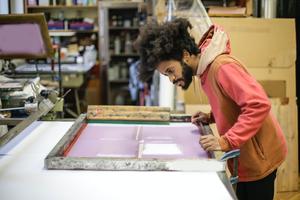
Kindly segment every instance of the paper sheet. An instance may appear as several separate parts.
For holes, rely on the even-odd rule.
[[[182,154],[181,150],[177,147],[179,146],[175,144],[145,144],[143,152],[144,155],[178,155]]]

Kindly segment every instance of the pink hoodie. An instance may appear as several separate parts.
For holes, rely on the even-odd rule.
[[[241,151],[239,170],[240,181],[249,181],[261,179],[269,174],[276,169],[283,160],[287,152],[286,142],[282,131],[279,124],[270,112],[271,106],[268,97],[259,83],[251,76],[240,62],[230,56],[230,45],[228,37],[226,40],[226,49],[210,52],[223,52],[212,56],[214,59],[205,66],[201,66],[204,71],[198,74],[201,80],[201,85],[209,100],[214,118],[220,135],[219,143],[223,151],[227,151],[239,148]],[[272,163],[265,156],[273,159],[273,151],[269,153],[269,149],[272,145],[265,139],[267,134],[274,134],[267,137],[274,138],[274,142],[279,140],[278,149],[278,155],[283,155]],[[231,110],[224,107],[226,101],[231,102],[238,110],[237,115],[233,122],[229,120],[228,113],[225,113],[224,110]],[[213,39],[211,36],[202,41],[200,47],[202,55],[206,55],[205,52]],[[271,121],[266,125],[271,133],[265,133],[267,129],[261,130],[270,116]],[[259,150],[248,146],[253,142],[258,143]],[[218,90],[222,95],[218,95],[211,81],[216,82]],[[257,150],[264,155],[260,158],[256,158]],[[252,163],[248,163],[246,159],[250,160],[249,155],[254,156]],[[214,32],[219,28],[214,26]],[[211,65],[215,65],[212,72]],[[206,59],[204,56],[199,59]],[[228,167],[232,167],[230,162]],[[252,168],[248,165],[254,165]],[[260,134],[264,134],[261,138]],[[257,161],[257,165],[263,166],[255,166]],[[224,96],[226,100],[223,101]],[[244,146],[245,142],[248,144]],[[262,141],[259,140],[263,137]],[[209,76],[214,78],[209,78]]]

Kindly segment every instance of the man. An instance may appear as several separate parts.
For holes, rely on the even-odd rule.
[[[270,112],[270,103],[263,89],[240,62],[230,55],[230,47],[229,40],[226,33],[222,29],[217,26],[211,26],[201,39],[198,46],[189,32],[192,27],[188,20],[179,18],[171,22],[167,22],[161,25],[154,23],[146,25],[139,36],[139,50],[141,57],[140,78],[145,81],[150,78],[155,70],[168,77],[172,83],[184,89],[188,88],[192,80],[192,76],[198,76],[201,81],[200,83],[209,100],[212,110],[210,114],[199,112],[192,117],[192,121],[195,125],[199,125],[199,122],[216,123],[220,137],[216,137],[212,135],[205,136],[201,136],[200,143],[203,148],[208,151],[213,151],[220,150],[225,152],[234,149],[240,149],[240,154],[238,170],[239,180],[236,193],[240,200],[256,200],[258,199],[269,200],[273,199],[274,191],[274,183],[277,169],[284,160],[287,153],[287,148],[285,139],[279,124]],[[228,161],[229,170],[232,170],[232,162]]]

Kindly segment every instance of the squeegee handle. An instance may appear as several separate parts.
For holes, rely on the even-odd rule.
[[[208,135],[213,134],[213,133],[208,123],[205,123],[201,122],[200,124],[201,134],[204,135]]]

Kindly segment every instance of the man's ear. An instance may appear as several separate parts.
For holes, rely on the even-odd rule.
[[[190,53],[186,50],[184,48],[183,53],[183,61],[186,63],[188,63],[190,58]]]

